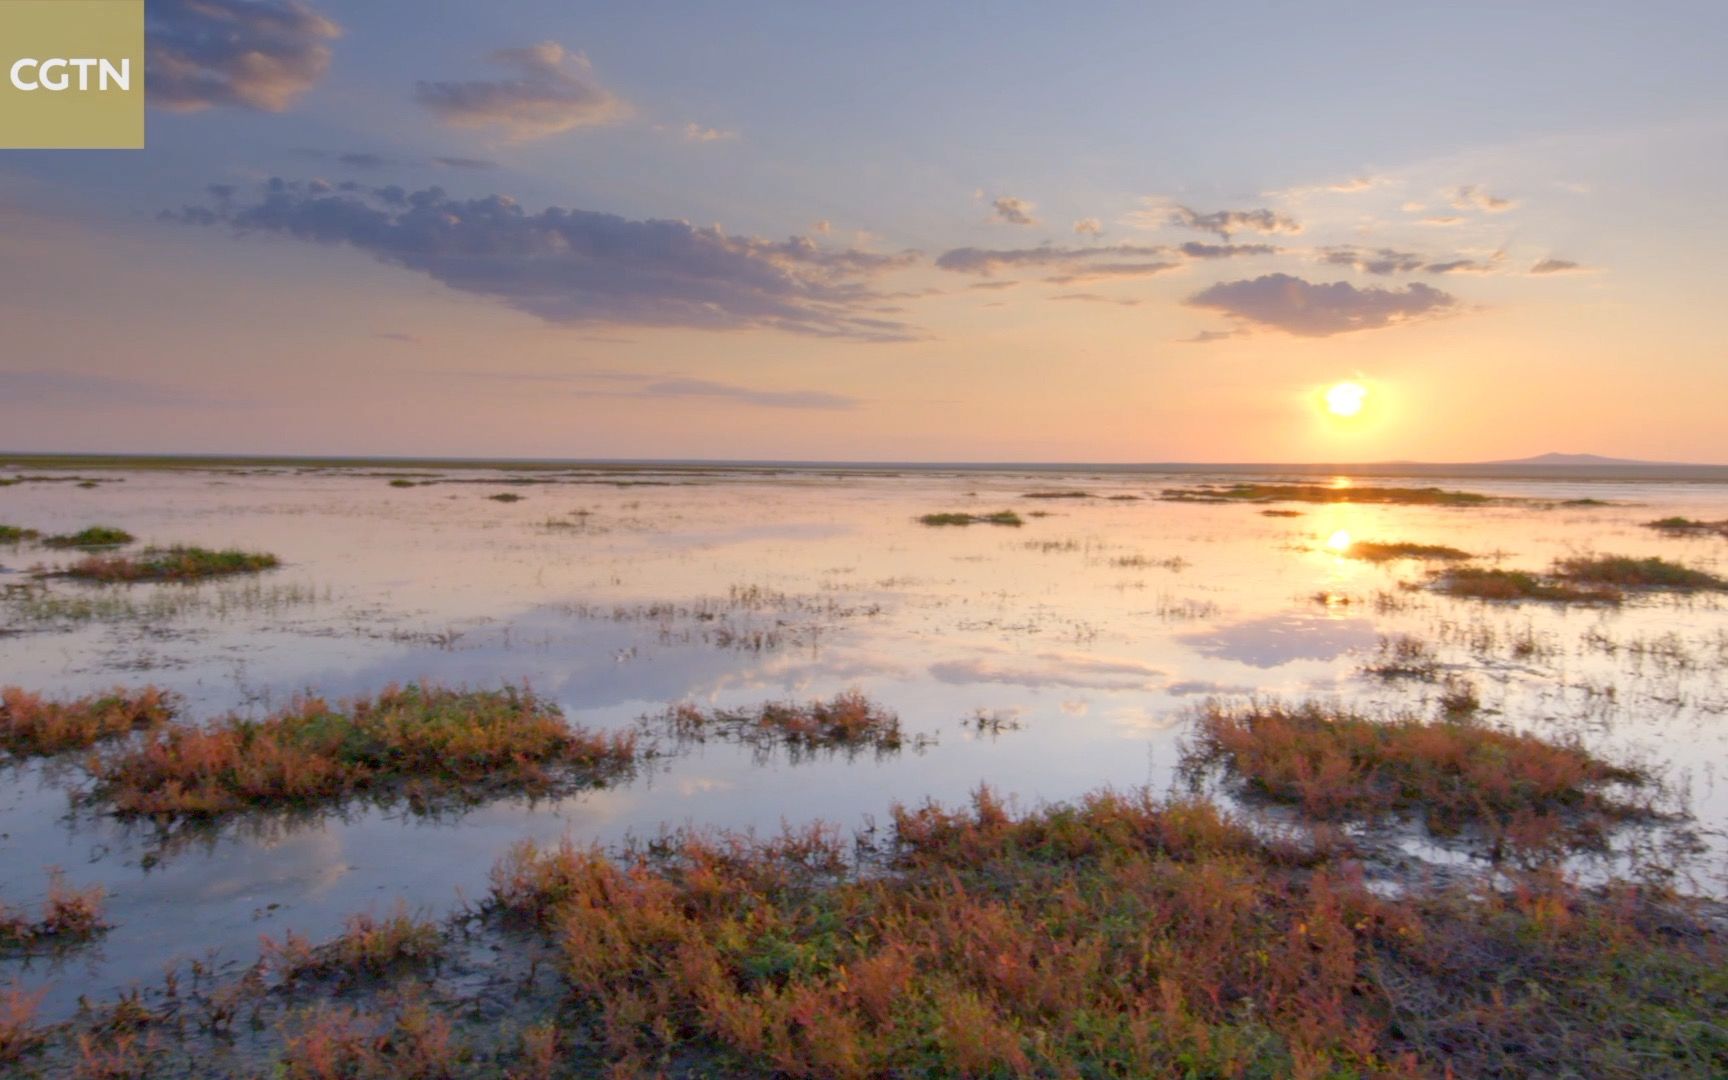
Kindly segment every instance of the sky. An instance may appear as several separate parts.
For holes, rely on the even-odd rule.
[[[148,0],[146,150],[0,152],[0,450],[894,461],[1478,461],[1563,451],[1669,461],[1728,462],[1728,315],[1721,258],[1728,249],[1728,6],[1718,2],[1035,4],[584,3],[544,0],[433,6],[416,0]],[[1358,416],[1327,414],[1324,391],[1345,380],[1368,391]]]

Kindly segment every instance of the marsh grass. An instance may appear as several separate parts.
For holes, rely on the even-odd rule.
[[[1669,535],[1680,536],[1714,535],[1728,537],[1728,520],[1708,521],[1687,518],[1682,516],[1673,516],[1644,523],[1644,527]]]
[[[1603,845],[1614,825],[1651,814],[1647,804],[1627,801],[1609,789],[1647,786],[1653,779],[1646,771],[1601,760],[1575,743],[1557,743],[1489,727],[1457,717],[1435,721],[1406,716],[1382,721],[1312,701],[1294,706],[1263,702],[1235,708],[1211,702],[1200,712],[1185,764],[1191,770],[1220,765],[1255,793],[1298,806],[1306,814],[1325,821],[1399,814],[1420,817],[1435,836],[1451,836],[1467,828],[1479,830],[1498,851],[1537,856]]]
[[[501,503],[513,503],[523,501],[525,496],[512,492],[503,492],[485,496],[489,500]]]
[[[118,688],[108,693],[56,700],[13,686],[0,687],[0,748],[17,758],[52,755],[91,747],[102,741],[160,726],[171,720],[178,703],[175,695],[151,686],[133,690]]]
[[[1556,575],[1567,580],[1597,586],[1626,589],[1661,589],[1686,592],[1705,590],[1717,591],[1728,590],[1728,581],[1718,576],[1657,557],[1638,558],[1626,556],[1603,555],[1574,557],[1558,560],[1555,565]]]
[[[280,560],[273,554],[248,552],[237,549],[212,550],[199,547],[177,545],[165,548],[147,548],[136,555],[91,555],[65,568],[62,575],[77,579],[105,583],[167,582],[193,582],[212,578],[259,572],[280,566]]]
[[[691,703],[678,704],[657,718],[676,738],[701,742],[711,735],[741,742],[759,749],[786,747],[798,754],[819,750],[848,750],[869,749],[882,753],[898,752],[907,742],[898,716],[854,689],[841,692],[828,701],[814,700],[804,703],[772,702],[750,709],[703,709]]]
[[[1440,666],[1436,652],[1430,644],[1421,638],[1406,634],[1391,636],[1381,635],[1376,652],[1362,666],[1362,673],[1385,679],[1415,679],[1423,681],[1433,681],[1438,678]]]
[[[57,867],[49,870],[49,891],[37,917],[0,903],[0,952],[31,950],[44,947],[58,947],[89,940],[110,927],[103,917],[103,889],[99,884],[77,889],[67,885],[62,872]],[[0,1062],[6,1059],[0,1050]],[[5,1035],[0,1035],[1,1045]]]
[[[1563,603],[1617,604],[1625,598],[1619,588],[1605,584],[1576,584],[1546,579],[1530,572],[1469,566],[1448,570],[1438,578],[1437,589],[1448,596],[1496,601],[1549,601]]]
[[[1349,545],[1343,553],[1348,557],[1375,562],[1382,562],[1400,559],[1456,561],[1472,558],[1470,553],[1447,545],[1407,542],[1391,542],[1385,543],[1358,541]]]
[[[975,514],[963,512],[949,512],[925,514],[917,519],[922,525],[935,527],[948,526],[969,526],[975,524],[985,524],[1016,527],[1023,525],[1022,517],[1011,509],[985,514]]]
[[[1037,491],[1024,493],[1021,498],[1034,499],[1087,499],[1096,497],[1094,493],[1082,490],[1056,490],[1054,491]]]
[[[1717,1021],[1728,996],[1728,950],[1707,916],[1664,892],[1623,887],[1592,894],[1549,874],[1519,874],[1504,892],[1416,888],[1396,899],[1376,895],[1335,848],[1264,838],[1203,801],[1159,801],[1146,792],[1098,794],[1020,814],[982,787],[969,810],[895,807],[891,833],[857,866],[835,832],[811,828],[764,840],[730,834],[684,834],[617,858],[592,847],[517,848],[493,870],[493,909],[542,928],[559,947],[570,1004],[559,1025],[561,1050],[615,1076],[769,1075],[792,1078],[953,1076],[1212,1077],[1648,1076],[1660,1061],[1673,1075],[1708,1076],[1728,1065]]]
[[[18,545],[36,540],[41,535],[37,530],[13,525],[0,524],[0,544],[13,545]]]
[[[340,935],[316,946],[290,930],[280,943],[266,935],[261,941],[261,962],[280,979],[287,983],[303,979],[340,979],[377,978],[398,970],[436,962],[445,952],[444,930],[437,922],[411,914],[405,902],[399,901],[388,916],[379,917],[367,912],[349,916]]]
[[[1203,484],[1185,488],[1166,488],[1160,497],[1168,501],[1229,502],[1279,502],[1384,504],[1452,506],[1481,506],[1500,501],[1484,494],[1431,487],[1415,488],[1370,485],[1339,487],[1326,484],[1266,483],[1238,483],[1230,485]]]
[[[91,526],[74,533],[49,535],[41,539],[42,545],[53,548],[91,548],[123,546],[134,541],[135,537],[125,530],[110,526]]]
[[[36,1024],[36,1016],[47,989],[27,992],[17,981],[0,991],[0,1065],[16,1062],[27,1052],[43,1042],[43,1034]]]
[[[335,705],[310,696],[259,720],[230,715],[203,727],[175,723],[152,728],[139,743],[94,757],[91,766],[97,782],[88,799],[122,817],[147,817],[161,821],[214,818],[249,809],[314,805],[363,794],[382,800],[405,798],[417,806],[472,802],[502,790],[541,793],[601,783],[629,769],[636,757],[635,739],[628,734],[606,735],[570,725],[556,704],[524,689],[458,690],[417,684],[388,688],[376,696]]]
[[[330,591],[303,584],[248,582],[209,589],[166,587],[137,595],[124,583],[103,587],[81,586],[73,590],[53,589],[39,581],[0,590],[0,602],[14,621],[43,624],[60,624],[96,621],[117,622],[129,621],[150,622],[200,615],[223,619],[241,613],[273,613],[330,600]]]

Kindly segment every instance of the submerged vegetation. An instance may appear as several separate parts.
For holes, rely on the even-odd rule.
[[[1286,501],[1313,503],[1347,503],[1458,506],[1477,506],[1499,501],[1490,496],[1471,492],[1455,491],[1434,487],[1413,488],[1369,485],[1336,486],[1328,484],[1274,483],[1243,483],[1227,485],[1203,484],[1185,488],[1165,488],[1160,496],[1167,501],[1264,503]]]
[[[961,512],[932,513],[920,516],[917,520],[922,524],[928,526],[968,526],[974,524],[986,524],[1018,527],[1023,525],[1023,519],[1015,512],[1010,509],[986,514],[976,514]]]
[[[1611,794],[1611,787],[1646,785],[1652,780],[1644,771],[1603,761],[1576,744],[1556,743],[1480,725],[1458,709],[1437,722],[1408,716],[1382,721],[1312,702],[1295,705],[1261,703],[1235,708],[1212,703],[1200,713],[1189,767],[1220,765],[1255,792],[1296,806],[1317,819],[1336,819],[1397,813],[1419,816],[1436,835],[1452,835],[1470,826],[1483,832],[1495,846],[1528,853],[1560,851],[1575,845],[1599,846],[1614,823],[1648,814],[1648,807]]]
[[[1394,542],[1384,543],[1357,541],[1349,545],[1344,552],[1345,556],[1375,562],[1381,562],[1402,559],[1455,561],[1471,558],[1470,553],[1448,545],[1407,542]]]
[[[140,743],[97,756],[91,765],[98,781],[89,798],[120,815],[161,819],[208,818],[253,808],[316,804],[359,794],[424,802],[471,801],[497,789],[542,792],[599,782],[628,768],[636,757],[633,737],[592,732],[569,724],[556,704],[522,689],[456,690],[418,684],[387,689],[375,697],[334,706],[315,696],[257,720],[231,715],[204,727],[170,723],[150,729]]]
[[[122,546],[133,542],[136,538],[130,533],[115,526],[91,526],[74,533],[49,535],[41,539],[41,543],[45,546],[56,548],[89,548]]]
[[[1547,580],[1530,572],[1478,567],[1460,567],[1446,572],[1438,580],[1438,590],[1449,596],[1497,601],[1535,600],[1560,602],[1618,604],[1624,597],[1619,589],[1604,585],[1578,585]]]
[[[101,886],[75,888],[67,885],[60,869],[50,869],[48,894],[37,917],[0,903],[0,954],[43,947],[56,947],[89,939],[109,928],[102,915],[104,891]],[[5,1037],[0,1033],[0,1063],[5,1061]],[[4,1029],[4,1020],[0,1018],[0,1030]]]
[[[91,555],[69,566],[62,573],[69,577],[102,583],[167,582],[188,582],[233,575],[258,572],[280,566],[280,560],[273,554],[248,552],[236,549],[211,550],[199,547],[177,545],[165,548],[147,548],[136,555]]]
[[[1670,535],[1713,535],[1728,537],[1728,520],[1708,521],[1688,518],[1683,516],[1672,516],[1643,523],[1645,527]]]
[[[1620,588],[1645,589],[1667,589],[1681,591],[1714,590],[1728,590],[1728,581],[1720,577],[1656,557],[1640,558],[1608,555],[1566,558],[1555,563],[1558,576],[1571,581]]]
[[[119,687],[111,692],[55,701],[15,686],[0,687],[0,749],[16,757],[41,756],[88,748],[99,742],[166,723],[173,715],[176,705],[174,696],[153,686],[131,691]]]
[[[770,702],[753,709],[705,710],[689,702],[675,706],[659,719],[679,738],[700,741],[713,734],[765,749],[783,745],[795,751],[871,748],[879,752],[900,750],[905,742],[899,717],[856,690],[847,690],[828,701],[815,700],[806,703]]]

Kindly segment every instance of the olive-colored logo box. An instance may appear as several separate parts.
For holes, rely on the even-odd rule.
[[[0,149],[142,149],[145,141],[144,0],[0,0]]]

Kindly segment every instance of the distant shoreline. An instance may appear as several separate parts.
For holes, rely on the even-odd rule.
[[[1371,462],[1366,463],[1188,462],[1109,463],[1095,462],[928,462],[663,459],[568,459],[289,455],[0,453],[0,468],[55,470],[86,469],[142,470],[268,468],[331,469],[377,468],[396,469],[487,469],[534,472],[561,470],[700,473],[743,472],[842,472],[863,475],[893,473],[1115,474],[1253,476],[1337,476],[1516,480],[1728,483],[1728,466],[1631,462],[1590,464]]]

